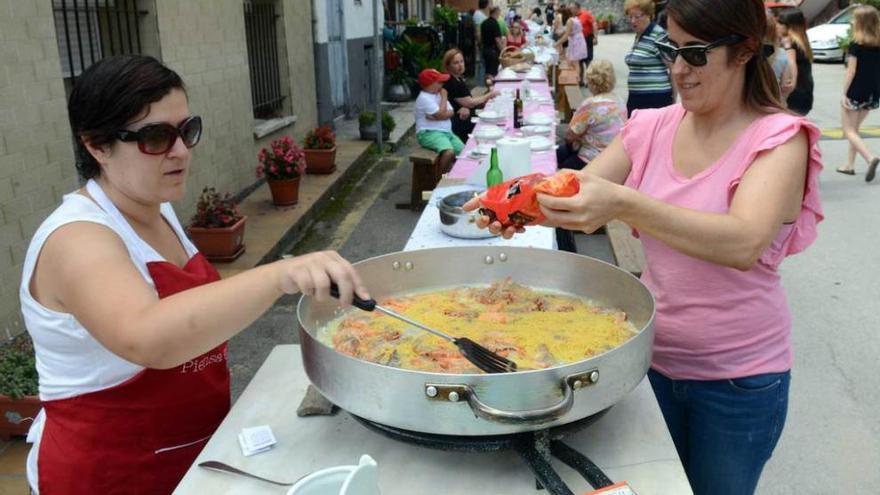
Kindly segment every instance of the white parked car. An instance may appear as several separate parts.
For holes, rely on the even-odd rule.
[[[812,51],[814,60],[821,61],[843,61],[845,55],[844,51],[840,46],[840,41],[847,37],[847,33],[850,28],[853,11],[858,5],[851,5],[834,16],[827,23],[816,26],[807,30],[807,34]]]

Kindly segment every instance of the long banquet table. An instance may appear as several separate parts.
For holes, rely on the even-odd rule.
[[[481,160],[487,160],[487,157],[475,158],[471,153],[477,146],[476,140],[472,138],[465,143],[465,147],[458,157],[451,170],[435,189],[404,249],[409,250],[444,246],[493,245],[521,246],[548,249],[556,249],[555,229],[538,226],[527,228],[525,233],[508,240],[497,237],[481,239],[461,239],[448,236],[440,230],[439,213],[435,202],[449,194],[469,189],[485,189],[485,183],[481,175],[473,176],[480,167]],[[525,118],[538,114],[550,116],[556,123],[556,112],[549,84],[545,76],[544,81],[530,80],[530,93],[532,98],[524,100],[524,114]],[[555,147],[548,150],[531,153],[531,171],[552,175],[557,169]],[[512,93],[522,85],[521,73],[516,80],[497,80],[495,86],[498,91]],[[505,136],[522,136],[521,132],[513,127],[513,120],[509,119],[498,127],[504,127]],[[483,127],[497,124],[477,121],[475,132]],[[555,143],[556,135],[555,124],[551,126],[550,140]]]

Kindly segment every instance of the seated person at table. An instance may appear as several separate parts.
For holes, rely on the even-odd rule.
[[[417,98],[415,106],[416,134],[417,140],[420,146],[439,153],[438,163],[443,173],[449,172],[455,157],[463,150],[464,144],[452,131],[452,118],[455,114],[452,106],[449,102],[447,92],[443,87],[443,83],[450,79],[450,75],[441,73],[434,69],[424,69],[417,77],[422,90]]]
[[[595,61],[588,66],[585,76],[587,85],[592,95],[581,103],[572,118],[565,136],[565,143],[557,149],[557,159],[558,167],[579,170],[591,161],[614,140],[626,121],[626,109],[624,104],[613,92],[615,85],[615,77],[612,63],[604,58]]]
[[[522,48],[527,45],[528,40],[525,34],[522,27],[518,22],[510,26],[510,31],[506,38],[506,47],[513,47],[518,49]]]
[[[473,96],[464,76],[465,68],[465,63],[462,51],[456,48],[448,50],[444,55],[443,62],[446,72],[450,77],[443,85],[455,113],[452,119],[452,132],[464,142],[468,139],[468,135],[473,131],[474,125],[471,119],[471,115],[474,109],[482,109],[486,102],[500,93],[496,90],[490,90],[479,96]]]

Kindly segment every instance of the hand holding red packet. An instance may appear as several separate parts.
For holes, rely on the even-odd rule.
[[[489,217],[492,222],[499,221],[504,229],[510,226],[519,227],[541,223],[545,218],[539,207],[536,194],[541,193],[559,197],[569,197],[579,193],[579,183],[576,175],[572,172],[564,171],[551,176],[538,173],[518,177],[491,187],[479,197],[481,214]]]

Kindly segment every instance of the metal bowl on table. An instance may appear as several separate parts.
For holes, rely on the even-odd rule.
[[[481,192],[477,190],[468,190],[447,195],[439,199],[437,203],[441,224],[441,231],[452,237],[467,239],[479,239],[497,236],[486,229],[481,229],[475,224],[476,218],[472,212],[466,212],[461,208],[465,203]]]
[[[624,311],[638,332],[626,342],[599,355],[545,369],[496,374],[450,374],[394,368],[345,355],[317,340],[318,331],[339,315],[337,300],[320,301],[304,295],[297,307],[304,368],[312,384],[332,402],[355,415],[383,425],[425,433],[473,436],[525,432],[568,424],[593,415],[616,404],[645,378],[651,359],[655,305],[649,290],[636,277],[610,264],[584,256],[552,250],[504,246],[471,246],[430,249],[394,253],[361,261],[354,265],[377,300],[440,288],[491,283],[508,277],[530,287],[570,293]],[[586,331],[573,325],[570,332]]]

